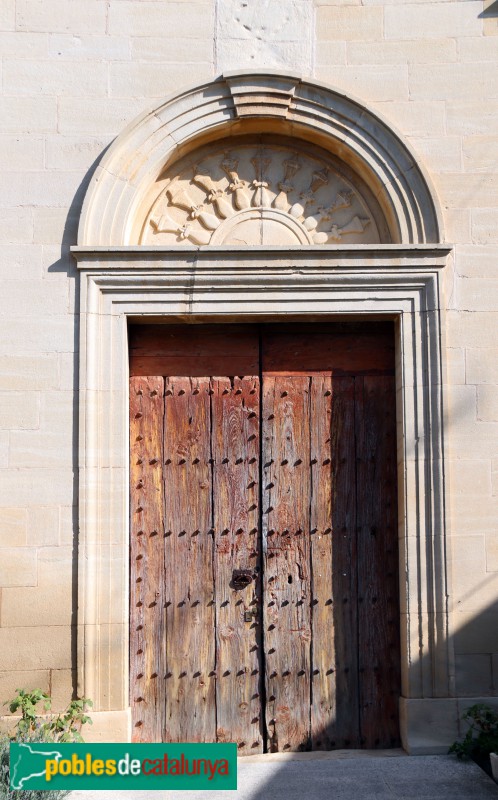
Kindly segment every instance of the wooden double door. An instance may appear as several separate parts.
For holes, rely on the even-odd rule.
[[[392,747],[399,744],[398,706],[400,679],[394,361],[391,323],[363,325],[138,326],[130,328],[131,590],[130,649],[133,729],[135,741],[237,741],[239,754],[315,749]]]

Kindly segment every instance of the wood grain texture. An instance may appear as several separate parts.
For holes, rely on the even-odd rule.
[[[391,328],[381,323],[372,327],[368,332],[357,331],[353,333],[346,326],[338,333],[333,326],[319,326],[322,330],[318,333],[313,326],[293,326],[290,331],[284,326],[266,326],[264,337],[264,348],[263,371],[266,375],[327,375],[394,374],[394,342]]]
[[[309,533],[310,511],[310,472],[309,377],[277,378],[263,376],[263,500],[262,519],[264,562],[264,608],[263,621],[265,642],[266,672],[267,724],[270,739],[268,748],[272,751],[292,751],[310,748],[310,537]]]
[[[135,369],[164,370],[167,378],[135,375],[130,378],[131,573],[130,645],[133,736],[135,741],[237,741],[239,753],[358,747],[389,747],[399,745],[398,706],[400,679],[394,368],[391,323],[333,325],[326,323],[311,327],[263,326],[146,326],[146,335],[133,328],[130,333]],[[249,569],[254,579],[246,589],[234,587],[233,569]]]
[[[400,695],[399,614],[397,525],[396,489],[395,394],[394,379],[386,377],[366,377],[356,379],[357,523],[358,533],[358,590],[359,692],[361,744],[367,748],[392,747],[399,746],[398,700]]]
[[[166,644],[164,538],[162,465],[163,457],[162,435],[164,380],[160,377],[139,378],[130,379],[130,552],[131,570],[130,593],[130,677],[133,741],[161,741],[163,737],[165,690]]]
[[[254,326],[234,325],[203,326],[169,325],[130,326],[130,375],[187,375],[192,377],[257,375],[259,367],[259,338]]]
[[[313,749],[359,747],[356,591],[357,587],[356,561],[355,429],[354,406],[354,378],[313,377],[311,385],[311,451],[312,487],[311,508],[312,638],[312,685],[311,712]]]
[[[262,656],[261,647],[261,605],[259,499],[260,384],[258,375],[241,378],[212,378],[212,420],[213,498],[215,542],[214,567],[215,580],[217,685],[216,696],[217,722],[217,741],[237,741],[239,755],[263,752],[264,741],[261,711]],[[252,584],[242,589],[235,588],[232,579],[234,569],[249,569],[253,578]],[[251,615],[248,621],[244,616],[248,611]]]
[[[165,741],[215,741],[216,732],[215,683],[215,643],[213,634],[215,625],[212,518],[210,386],[208,378],[171,377],[165,379],[164,455],[165,541],[167,628],[167,667],[166,676],[167,696]]]

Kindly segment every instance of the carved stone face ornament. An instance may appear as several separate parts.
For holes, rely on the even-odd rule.
[[[204,150],[199,160],[172,167],[158,180],[160,190],[148,213],[141,240],[142,244],[193,244],[201,246],[212,244],[254,245],[311,245],[350,243],[378,243],[379,236],[374,217],[358,188],[335,169],[332,161],[327,164],[326,155],[304,152],[273,143],[261,145],[242,144],[229,150],[212,148]]]

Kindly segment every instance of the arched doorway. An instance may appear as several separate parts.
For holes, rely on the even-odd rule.
[[[390,321],[394,326],[397,436],[398,524],[401,572],[401,736],[407,749],[417,737],[420,708],[433,697],[448,698],[452,690],[446,616],[444,555],[444,501],[438,288],[438,272],[449,249],[437,244],[440,235],[435,201],[415,158],[388,126],[364,108],[332,90],[293,77],[263,74],[227,75],[212,84],[186,91],[137,121],[112,146],[89,189],[81,221],[79,246],[74,251],[82,271],[82,423],[81,604],[80,673],[85,692],[96,698],[98,710],[129,714],[129,613],[128,398],[128,323],[237,323],[343,321]],[[223,150],[222,178],[191,168],[198,165],[195,152],[216,161],[227,136],[242,154],[234,167],[234,152]],[[326,186],[334,193],[314,208],[312,202]],[[233,213],[226,213],[229,198]]]

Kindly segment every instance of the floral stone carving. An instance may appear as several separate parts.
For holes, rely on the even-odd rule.
[[[368,190],[354,182],[354,176],[344,174],[333,157],[304,143],[299,147],[278,145],[271,142],[237,144],[237,140],[231,139],[227,148],[208,147],[175,164],[163,174],[154,186],[154,194],[141,235],[141,244],[248,245],[306,245],[378,243],[380,239],[376,216],[365,200]]]

